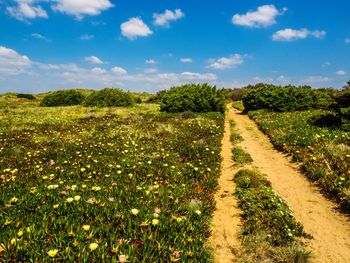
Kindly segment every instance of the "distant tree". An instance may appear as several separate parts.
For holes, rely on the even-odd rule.
[[[350,80],[349,81],[348,80],[346,84],[343,88],[343,89],[348,90],[350,90]]]

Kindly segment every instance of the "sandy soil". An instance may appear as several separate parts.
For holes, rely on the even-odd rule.
[[[225,132],[222,141],[222,147],[221,154],[222,158],[221,169],[221,176],[219,179],[219,188],[215,196],[216,204],[216,210],[213,215],[212,224],[212,235],[209,240],[209,243],[214,251],[215,262],[225,263],[234,262],[235,255],[241,246],[241,243],[238,237],[238,233],[240,228],[240,216],[241,210],[239,210],[237,201],[233,195],[235,190],[233,179],[236,170],[233,166],[233,162],[231,158],[231,153],[232,145],[230,141],[230,127],[229,120],[233,118],[233,112],[230,110],[226,116],[225,123]]]
[[[248,116],[240,114],[238,110],[231,109],[227,118],[233,118],[237,124],[236,128],[244,139],[240,145],[250,154],[254,161],[252,166],[258,169],[263,173],[267,175],[268,179],[272,184],[273,189],[285,200],[294,212],[296,219],[304,225],[305,231],[313,236],[312,240],[306,241],[306,246],[313,252],[313,257],[312,262],[334,262],[338,263],[345,262],[350,262],[350,223],[347,217],[335,210],[335,204],[328,200],[309,182],[305,176],[300,173],[297,165],[291,163],[290,159],[283,154],[275,150],[273,146],[266,136],[260,131],[255,123]],[[224,238],[229,226],[233,229],[239,224],[239,219],[234,215],[237,213],[235,201],[232,199],[233,187],[231,180],[233,171],[227,167],[230,166],[231,151],[227,148],[230,147],[226,132],[223,142],[223,149],[222,154],[224,159],[223,166],[223,173],[220,183],[221,188],[218,198],[218,210],[214,217],[214,222],[213,231],[217,231],[214,235],[214,240],[217,245],[222,244],[222,250],[218,249],[216,254],[224,257],[227,246],[227,241],[231,243],[233,247],[236,247],[236,241],[234,234],[230,235],[228,239]],[[226,197],[221,200],[219,199],[227,190],[230,197]],[[216,261],[219,262],[230,262],[228,261]],[[229,224],[226,220],[230,220]]]

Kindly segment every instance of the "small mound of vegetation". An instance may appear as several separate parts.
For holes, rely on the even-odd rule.
[[[198,112],[219,112],[224,113],[225,109],[225,97],[223,91],[217,90],[215,86],[211,86],[207,84],[188,84],[181,86],[172,88],[161,95],[160,110],[166,112],[183,112],[187,111]]]
[[[294,87],[296,86],[289,86],[283,87],[271,85],[265,85],[255,89],[243,96],[243,104],[246,111],[265,109],[280,112],[299,111],[313,109],[324,109],[329,107],[335,102],[328,93],[321,90],[315,90],[308,86]]]
[[[239,165],[243,165],[248,164],[252,162],[253,162],[253,160],[249,153],[248,153],[245,151],[240,147],[234,147],[232,150],[232,158],[235,163]]]
[[[51,93],[44,97],[40,105],[43,106],[49,107],[62,106],[66,106],[79,105],[84,101],[85,97],[82,93],[76,90],[59,90],[61,91],[56,91]]]
[[[263,256],[273,261],[270,262],[307,262],[309,254],[301,245],[298,241],[301,237],[310,238],[312,237],[304,231],[302,225],[296,221],[292,212],[285,201],[273,192],[270,184],[260,172],[243,169],[235,175],[234,180],[237,185],[236,195],[239,201],[239,205],[243,212],[243,227],[241,235],[244,244],[252,254],[256,255],[263,246],[265,251]],[[287,261],[278,261],[281,256]]]
[[[19,93],[17,94],[16,95],[17,98],[22,98],[30,100],[35,100],[36,98],[34,95],[30,94]]]
[[[84,106],[106,107],[112,107],[129,106],[133,105],[134,101],[133,95],[120,89],[117,89],[107,88],[102,90],[94,92],[87,97],[84,102]]]

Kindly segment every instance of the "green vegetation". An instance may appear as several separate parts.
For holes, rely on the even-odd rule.
[[[126,257],[129,262],[174,262],[180,260],[186,262],[209,262],[211,257],[210,251],[205,244],[208,237],[211,215],[215,206],[213,196],[220,173],[220,150],[224,116],[219,113],[197,114],[186,119],[180,114],[159,113],[156,104],[140,104],[126,108],[92,108],[79,106],[40,108],[36,104],[12,107],[0,107],[0,262],[33,262],[54,260],[58,262],[117,262]]]
[[[243,111],[244,111],[244,106],[242,101],[241,100],[239,101],[235,101],[232,103],[232,107],[238,110]]]
[[[61,91],[57,91],[50,93],[46,96],[45,96],[41,102],[41,106],[49,107],[64,106],[80,105],[83,101],[85,97],[82,93],[76,90],[59,90]]]
[[[241,147],[236,146],[232,148],[232,158],[235,163],[236,164],[241,165],[245,165],[251,163],[253,160],[250,155],[250,154],[243,150]]]
[[[263,109],[267,109],[280,112],[295,111],[307,110],[312,109],[325,109],[330,107],[335,101],[329,96],[327,92],[322,91],[313,89],[307,86],[299,87],[290,86],[282,87],[271,85],[266,85],[255,89],[246,94],[242,98],[245,110],[247,111]]]
[[[218,112],[225,113],[225,99],[223,91],[217,90],[215,86],[211,86],[207,84],[189,84],[181,86],[177,87],[174,87],[164,93],[160,93],[158,97],[160,96],[160,110],[166,112],[182,112],[186,111],[199,112]]]
[[[15,95],[18,97],[16,98],[22,98],[30,100],[34,100],[36,99],[34,95],[30,94],[17,93],[19,94]]]
[[[350,211],[350,179],[349,175],[350,147],[350,132],[332,127],[322,127],[314,124],[315,119],[333,112],[321,110],[279,113],[262,110],[249,112],[250,117],[254,119],[259,126],[270,138],[273,143],[277,148],[291,154],[294,160],[302,162],[302,167],[305,173],[310,179],[314,181],[326,192],[336,197],[341,205],[346,211]]]
[[[232,144],[236,144],[242,141],[243,139],[241,135],[237,132],[235,128],[236,124],[234,120],[230,120],[230,131],[231,129],[230,142],[231,140]]]
[[[296,221],[291,210],[285,202],[277,195],[273,191],[268,181],[259,172],[250,170],[242,169],[235,175],[234,180],[237,186],[236,195],[239,201],[239,206],[243,211],[243,228],[241,234],[241,238],[246,249],[242,253],[242,257],[247,259],[250,262],[266,262],[263,260],[270,260],[267,262],[307,262],[310,253],[305,250],[299,241],[300,238],[311,238],[308,234],[304,232],[302,225]]]
[[[107,88],[102,90],[93,92],[85,99],[84,104],[85,106],[104,107],[112,107],[129,106],[133,105],[134,101],[134,97],[129,93],[119,89],[115,89]]]

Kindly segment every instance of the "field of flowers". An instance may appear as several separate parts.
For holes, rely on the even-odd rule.
[[[260,110],[249,112],[250,117],[254,119],[262,130],[268,135],[273,143],[277,148],[290,154],[293,159],[302,163],[302,168],[307,176],[314,181],[325,191],[338,199],[343,209],[348,212],[350,211],[350,133],[334,127],[323,127],[315,125],[315,119],[327,113],[327,111],[319,110],[279,113]]]
[[[73,107],[47,109],[29,105],[28,107],[11,109],[3,107],[0,111],[0,262],[45,262],[49,261],[64,262],[208,262],[211,257],[210,249],[206,246],[211,215],[214,208],[213,193],[216,189],[220,166],[220,152],[224,115],[217,113],[197,114],[195,118],[186,118],[180,114],[159,113],[155,110],[149,110],[149,106],[114,110],[95,110],[91,108]]]

